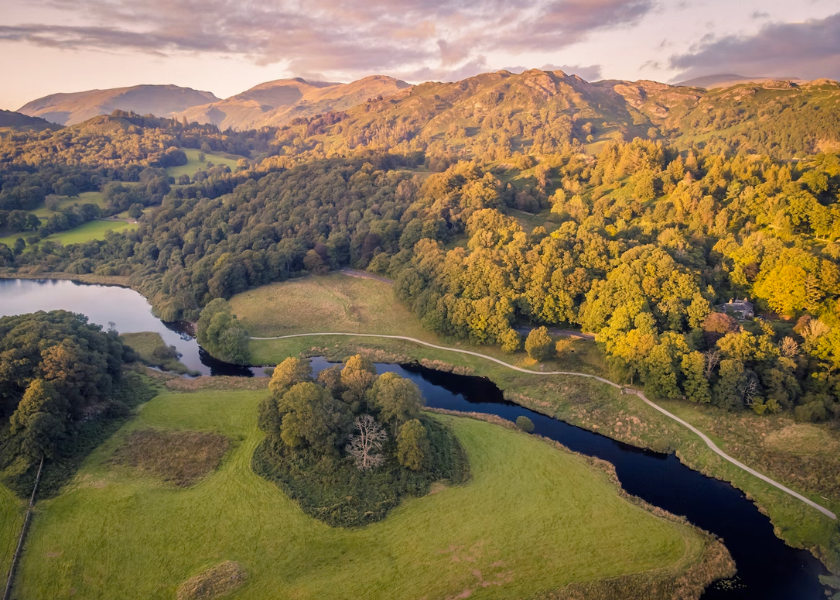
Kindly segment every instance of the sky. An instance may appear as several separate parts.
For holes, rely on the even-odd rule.
[[[223,99],[263,82],[288,77],[347,82],[374,74],[390,75],[412,83],[459,80],[482,72],[501,70],[520,71],[527,68],[560,69],[592,81],[602,79],[649,79],[672,83],[702,75],[732,73],[740,75],[840,79],[840,3],[834,0],[205,0],[0,0],[0,50],[3,84],[0,88],[0,108],[15,110],[27,102],[49,94],[145,84],[174,84],[212,92]]]

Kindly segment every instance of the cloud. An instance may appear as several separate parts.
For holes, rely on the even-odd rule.
[[[210,53],[231,56],[244,56],[260,65],[282,63],[291,73],[311,72],[352,75],[371,72],[426,73],[446,79],[487,67],[485,56],[499,48],[515,53],[555,51],[580,42],[595,31],[633,25],[652,10],[654,0],[288,0],[280,2],[257,0],[12,0],[49,9],[56,18],[52,24],[38,23],[7,24],[0,26],[0,41],[19,42],[66,50],[84,49],[143,52],[161,55]]]
[[[816,19],[795,23],[769,23],[753,36],[730,36],[706,39],[688,53],[671,57],[670,67],[681,71],[674,81],[721,73],[734,73],[746,76],[756,76],[799,77],[805,79],[827,78],[840,79],[840,13],[821,19]]]
[[[589,82],[600,80],[602,77],[602,69],[601,65],[591,65],[587,66],[577,65],[560,65],[546,64],[541,67],[542,70],[549,71],[554,71],[559,70],[570,75],[576,75]]]

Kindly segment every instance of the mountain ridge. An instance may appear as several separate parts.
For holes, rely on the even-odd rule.
[[[223,100],[193,107],[173,116],[202,124],[213,124],[224,130],[230,128],[240,130],[283,125],[297,117],[310,117],[330,111],[341,111],[354,107],[372,97],[391,96],[412,86],[402,81],[387,76],[373,75],[347,84],[315,81],[311,82],[301,78],[281,79],[263,83]]]
[[[162,85],[142,84],[134,86],[68,93],[56,93],[32,101],[19,108],[17,112],[31,117],[38,117],[60,125],[72,125],[80,123],[98,115],[109,114],[115,110],[131,111],[140,114],[154,114],[161,117],[169,117],[192,106],[217,101],[217,97],[213,93],[174,85]]]

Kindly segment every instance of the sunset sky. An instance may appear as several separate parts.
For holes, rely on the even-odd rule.
[[[0,108],[15,110],[28,101],[49,94],[150,83],[188,86],[227,97],[264,81],[293,76],[332,81],[350,81],[371,74],[387,74],[414,83],[430,80],[454,80],[496,69],[559,68],[587,79],[650,79],[671,82],[706,74],[733,73],[744,75],[840,79],[840,14],[836,0],[665,1],[641,0],[357,0],[341,1],[169,0],[0,0],[0,51],[3,57],[3,84],[0,88]]]

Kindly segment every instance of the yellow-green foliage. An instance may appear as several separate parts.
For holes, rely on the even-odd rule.
[[[438,599],[472,591],[472,598],[520,598],[575,582],[663,568],[680,572],[697,559],[705,543],[692,527],[656,517],[623,499],[606,472],[592,466],[582,458],[515,431],[471,419],[435,416],[453,429],[470,458],[472,478],[467,484],[406,501],[384,520],[365,528],[349,530],[329,527],[303,514],[278,488],[255,475],[250,468],[251,456],[261,437],[256,425],[257,404],[266,392],[201,391],[187,394],[167,393],[146,404],[134,422],[90,456],[74,482],[58,498],[42,502],[32,528],[14,596],[22,598],[72,597],[77,598],[172,598],[183,581],[225,560],[237,561],[249,576],[236,598],[416,598],[419,591]],[[107,462],[115,449],[131,431],[140,428],[181,429],[218,432],[239,441],[215,473],[191,488],[180,489]]]

